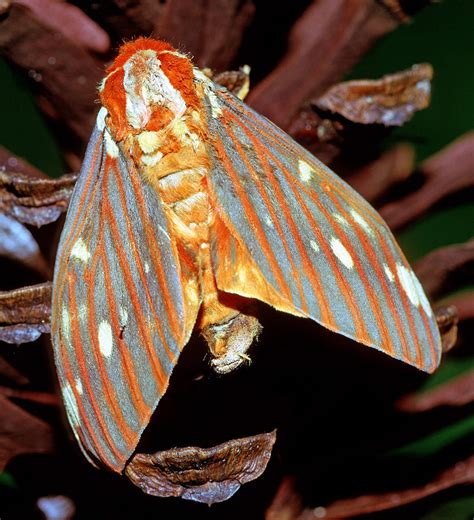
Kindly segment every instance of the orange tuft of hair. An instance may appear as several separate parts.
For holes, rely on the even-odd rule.
[[[155,51],[161,63],[161,68],[173,87],[180,92],[187,106],[193,109],[199,109],[200,102],[195,89],[192,63],[187,57],[179,55],[173,47],[164,41],[141,37],[121,46],[117,57],[107,70],[108,76],[103,90],[100,95],[103,104],[109,112],[115,128],[115,137],[120,141],[129,129],[126,117],[126,97],[123,85],[124,72],[123,67],[130,58],[137,52],[147,50]],[[151,130],[158,130],[170,122],[171,113],[164,107],[156,107],[146,129]]]

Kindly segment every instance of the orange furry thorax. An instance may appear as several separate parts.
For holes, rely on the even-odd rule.
[[[101,102],[110,115],[109,125],[117,141],[122,140],[129,133],[135,134],[144,130],[158,131],[166,127],[176,116],[164,100],[157,102],[155,98],[148,107],[150,114],[144,126],[138,129],[132,124],[127,116],[127,91],[124,84],[127,66],[134,80],[134,88],[137,98],[143,95],[143,85],[153,79],[152,74],[147,65],[147,60],[152,54],[145,51],[153,51],[160,66],[160,70],[166,77],[170,84],[179,94],[186,105],[187,109],[199,109],[200,103],[194,84],[193,65],[187,57],[181,54],[166,42],[145,38],[139,38],[123,45],[120,49],[117,57],[107,70],[107,76],[104,80],[100,94]]]

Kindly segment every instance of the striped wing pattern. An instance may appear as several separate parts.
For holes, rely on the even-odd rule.
[[[208,99],[207,105],[210,134],[213,138],[210,148],[212,167],[209,177],[209,192],[216,215],[211,246],[217,285],[222,290],[258,299],[276,308],[296,315],[309,317],[329,329],[384,352],[428,372],[434,370],[439,362],[441,352],[439,333],[428,301],[420,285],[386,225],[374,209],[341,179],[274,125],[219,86],[215,86]]]
[[[185,308],[182,290],[181,268],[160,199],[154,189],[134,171],[108,133],[96,127],[91,138],[81,174],[72,199],[58,250],[53,293],[52,334],[56,365],[69,420],[82,449],[91,462],[121,471],[131,455],[159,400],[166,390],[171,372],[191,331],[183,330],[185,323],[192,322],[185,313],[198,311]]]

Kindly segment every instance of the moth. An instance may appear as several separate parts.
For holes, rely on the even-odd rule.
[[[246,352],[262,328],[248,305],[255,299],[279,311],[311,319],[329,329],[430,373],[440,360],[440,338],[428,299],[386,225],[376,211],[341,179],[269,121],[193,66],[191,60],[163,41],[141,38],[123,45],[99,88],[101,106],[69,208],[58,250],[54,276],[52,330],[55,361],[68,418],[84,454],[93,463],[121,473],[167,386],[174,366],[194,330],[205,336],[212,358],[211,365],[218,373],[230,372],[246,360]]]

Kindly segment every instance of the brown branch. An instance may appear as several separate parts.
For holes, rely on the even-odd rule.
[[[440,152],[427,160],[421,165],[420,172],[424,180],[422,187],[400,199],[389,203],[380,209],[380,213],[391,228],[396,230],[419,218],[443,199],[461,191],[474,188],[474,132],[469,132],[452,143]]]

